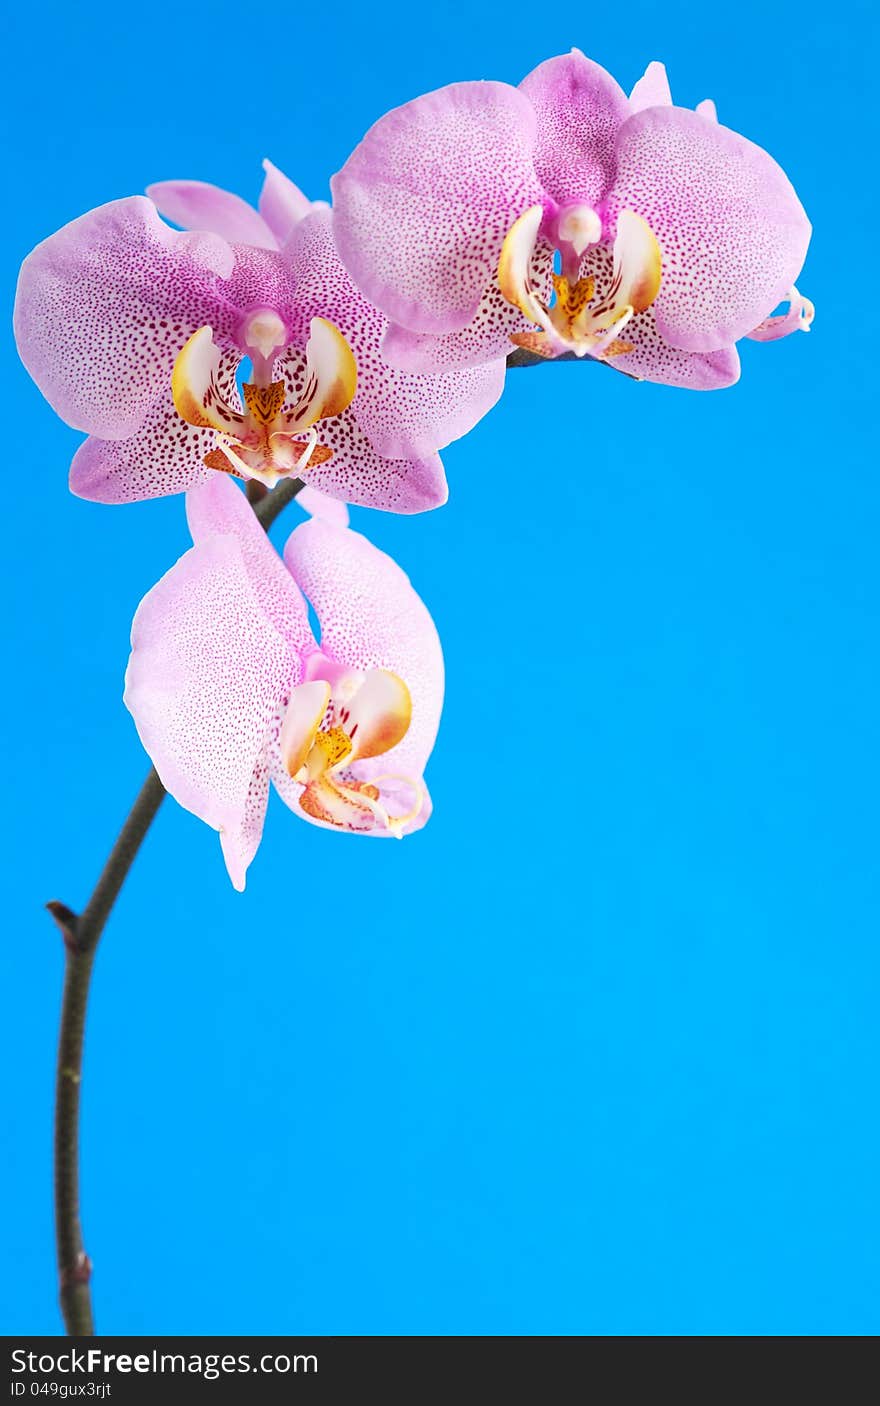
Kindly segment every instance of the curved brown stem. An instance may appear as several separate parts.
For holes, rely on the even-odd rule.
[[[94,1336],[94,1324],[90,1291],[91,1263],[84,1247],[79,1210],[79,1115],[85,1027],[94,957],[104,927],[128,873],[166,793],[156,770],[151,769],[116,841],[86,908],[79,915],[58,900],[46,905],[63,934],[66,955],[56,1074],[55,1132],[55,1218],[60,1302],[67,1333],[72,1336]],[[292,501],[304,485],[300,479],[283,480],[272,491],[261,496],[248,494],[258,520],[267,531],[284,507]]]

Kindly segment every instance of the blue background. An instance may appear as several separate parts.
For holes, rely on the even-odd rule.
[[[740,386],[702,397],[571,365],[511,374],[503,404],[446,455],[451,504],[416,521],[358,512],[355,522],[409,569],[445,641],[449,699],[429,775],[437,811],[426,832],[403,845],[362,843],[311,829],[274,802],[245,897],[230,889],[214,832],[167,802],[107,930],[97,966],[84,1087],[84,1220],[99,1328],[114,1333],[861,1335],[877,1332],[878,670],[875,234],[868,211],[876,22],[869,3],[657,7],[642,1],[583,10],[578,24],[547,7],[420,9],[399,3],[285,9],[224,4],[130,8],[98,2],[8,14],[5,298],[31,245],[86,209],[166,177],[202,177],[255,199],[266,154],[315,197],[382,110],[455,78],[519,79],[541,59],[578,43],[629,87],[652,57],[665,58],[680,103],[715,96],[722,119],[768,147],[792,176],[817,231],[801,284],[819,306],[813,334],[768,346],[745,343]],[[4,343],[6,524],[5,1003],[2,1329],[57,1333],[50,1177],[53,1062],[63,951],[43,901],[83,902],[147,767],[120,693],[130,619],[138,599],[187,545],[181,499],[112,510],[69,497],[65,470],[79,437],[55,418]]]

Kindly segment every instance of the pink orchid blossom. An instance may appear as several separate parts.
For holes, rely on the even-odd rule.
[[[295,473],[332,498],[397,512],[417,512],[444,503],[448,490],[437,450],[468,431],[496,401],[504,384],[504,361],[430,377],[389,367],[379,352],[387,321],[355,288],[336,254],[330,208],[312,204],[268,162],[259,213],[232,194],[198,182],[167,182],[150,188],[151,196],[120,199],[81,217],[39,245],[23,263],[14,315],[19,352],[30,373],[61,417],[90,436],[76,453],[71,470],[72,492],[89,499],[117,504],[187,490],[218,470],[270,484]],[[240,397],[235,374],[245,359],[252,367]],[[192,231],[173,231],[160,217],[160,210]]]
[[[400,567],[359,534],[317,517],[295,528],[280,560],[239,489],[218,474],[187,494],[187,512],[194,545],[142,600],[134,620],[124,699],[164,785],[180,804],[220,832],[223,853],[233,885],[240,890],[261,838],[271,779],[285,803],[300,817],[324,828],[371,836],[405,836],[425,825],[432,807],[422,776],[437,733],[443,700],[443,659],[431,617]],[[320,645],[310,629],[306,597],[320,621]]]
[[[765,151],[720,124],[709,101],[696,112],[673,106],[663,65],[653,63],[628,97],[606,71],[576,51],[540,64],[517,89],[500,82],[461,82],[414,100],[379,119],[332,182],[338,251],[358,286],[391,320],[382,350],[394,365],[425,372],[482,364],[516,345],[543,356],[572,355],[600,359],[633,377],[700,389],[726,387],[739,377],[736,341],[763,328],[780,301],[800,298],[793,287],[807,251],[811,226],[786,175]],[[770,324],[778,336],[805,324],[795,320]]]

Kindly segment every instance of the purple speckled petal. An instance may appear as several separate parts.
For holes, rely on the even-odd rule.
[[[212,231],[229,241],[271,249],[278,248],[278,242],[267,221],[240,197],[210,184],[195,180],[173,180],[155,183],[147,187],[146,194],[154,203],[162,216],[185,229]]]
[[[349,503],[397,513],[410,514],[433,509],[445,503],[448,496],[445,474],[439,457],[435,452],[422,457],[385,458],[377,452],[358,423],[351,406],[340,415],[324,421],[319,426],[319,441],[333,451],[331,459],[303,472],[308,484],[330,497]],[[276,375],[281,369],[287,379],[298,387],[304,384],[305,358],[300,352],[290,352],[276,366]]]
[[[314,210],[328,208],[326,201],[313,202],[282,172],[267,159],[262,162],[265,176],[259,200],[259,212],[280,247],[286,242],[296,224]]]
[[[154,407],[138,432],[123,440],[104,440],[92,435],[78,449],[71,464],[69,484],[72,494],[89,501],[119,505],[187,491],[208,478],[211,473],[203,464],[204,455],[215,446],[214,431],[195,429],[181,421],[170,400]]]
[[[297,493],[296,502],[310,517],[318,518],[328,522],[335,526],[343,528],[349,526],[350,516],[345,502],[331,497],[319,491],[316,487],[307,484]]]
[[[737,349],[733,346],[706,353],[684,351],[671,346],[658,331],[653,307],[649,307],[629,321],[620,335],[620,341],[632,345],[632,352],[609,357],[607,364],[616,370],[637,378],[667,385],[696,390],[716,390],[732,385],[739,379],[740,365]],[[598,290],[610,286],[613,274],[613,255],[611,245],[605,243],[590,248],[583,255],[580,266],[580,277],[594,277]]]
[[[186,503],[187,519],[195,546],[219,536],[232,536],[237,540],[250,583],[262,614],[297,652],[306,653],[317,647],[308,620],[307,608],[302,596],[259,523],[243,492],[230,478],[215,472],[210,480],[188,493]]]
[[[20,275],[15,312],[16,339],[23,363],[55,410],[72,426],[107,439],[122,439],[138,430],[168,384],[175,354],[195,329],[210,322],[216,309],[219,281],[230,276],[234,254],[227,242],[215,234],[174,232],[160,220],[152,203],[144,197],[133,197],[110,203],[79,218],[39,245],[25,260]]]
[[[543,197],[531,160],[536,131],[533,107],[518,90],[498,82],[469,82],[452,85],[417,99],[384,115],[373,127],[332,182],[336,238],[343,261],[360,289],[393,321],[413,331],[440,333],[458,330],[471,320],[490,281],[495,277],[502,241],[517,217]]]
[[[407,777],[419,783],[436,738],[443,702],[444,678],[442,650],[431,616],[398,564],[360,535],[315,519],[296,528],[285,547],[285,560],[295,580],[313,604],[320,623],[322,652],[348,669],[359,672],[374,668],[389,669],[405,680],[412,698],[412,720],[404,738],[385,754],[355,762],[353,769],[359,780],[369,781],[389,775]],[[289,804],[296,801],[297,789],[275,767],[272,773],[280,792]],[[421,828],[431,811],[427,795],[419,813],[405,828],[407,832]]]
[[[310,215],[296,227],[284,251],[303,320],[322,315],[334,322],[353,348],[358,368],[357,391],[351,409],[356,421],[378,454],[390,459],[427,457],[468,431],[497,402],[503,388],[505,364],[503,354],[490,364],[442,375],[414,375],[389,366],[380,350],[387,320],[355,288],[341,263],[333,239],[333,216],[326,210]]]
[[[713,351],[728,346],[752,330],[785,295],[800,271],[809,242],[810,224],[786,175],[766,152],[732,131],[686,109],[652,107],[626,121],[618,139],[618,173],[608,212],[613,220],[622,209],[631,208],[648,222],[659,242],[663,258],[662,284],[655,305],[657,327],[668,342],[685,350]]]
[[[665,65],[657,61],[651,61],[644,74],[634,85],[629,101],[631,114],[655,106],[669,106],[673,103]]]
[[[529,98],[537,118],[537,142],[534,155],[535,171],[545,191],[560,204],[575,202],[597,207],[615,172],[615,141],[618,130],[629,114],[628,98],[610,74],[575,49],[571,53],[544,61],[523,80],[519,90]],[[513,213],[520,214],[532,200]]]
[[[483,365],[497,358],[505,358],[512,348],[512,333],[532,331],[532,325],[520,310],[506,300],[495,277],[486,289],[477,312],[471,322],[460,331],[439,335],[411,332],[393,323],[388,325],[381,346],[381,354],[390,364],[403,370],[428,375]],[[554,254],[553,247],[541,237],[538,241],[531,263],[531,280],[538,296],[548,302],[552,289],[551,278]]]
[[[648,309],[628,323],[623,339],[633,344],[633,352],[611,358],[609,364],[615,369],[637,378],[671,386],[694,390],[716,390],[731,386],[739,380],[740,364],[737,348],[733,346],[710,352],[687,352],[671,347],[657,331],[652,309]]]
[[[245,872],[258,843],[265,804],[265,755],[268,733],[291,688],[300,681],[300,659],[261,612],[238,541],[233,535],[209,538],[185,554],[140,603],[132,628],[132,652],[126,677],[125,702],[133,716],[142,741],[167,789],[184,806],[221,832],[227,865],[235,888],[243,889]]]
[[[204,466],[204,456],[215,448],[215,433],[211,430],[195,428],[182,421],[176,411],[170,394],[170,372],[168,386],[148,413],[142,425],[134,434],[123,440],[104,440],[91,435],[76,453],[70,469],[70,489],[78,497],[107,504],[123,504],[186,491],[216,474]],[[237,410],[241,405],[234,376],[241,357],[235,352],[222,356],[218,382],[224,398]]]

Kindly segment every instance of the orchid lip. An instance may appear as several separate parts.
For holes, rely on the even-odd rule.
[[[215,447],[204,457],[205,466],[247,479],[256,478],[271,487],[282,477],[298,474],[327,460],[332,452],[318,441],[316,422],[341,414],[354,398],[358,372],[351,348],[336,326],[324,318],[313,318],[306,348],[305,389],[295,404],[286,404],[286,381],[270,379],[278,335],[287,335],[281,320],[273,313],[258,313],[249,321],[246,333],[271,350],[271,362],[258,349],[253,351],[254,381],[243,384],[244,411],[229,403],[222,388],[220,348],[215,344],[210,326],[197,329],[178,354],[172,374],[172,393],[176,410],[185,423],[215,431]]]
[[[371,669],[361,674],[342,673],[319,651],[311,657],[310,678],[292,691],[282,724],[279,742],[283,764],[291,778],[303,787],[298,804],[310,817],[340,828],[357,831],[379,829],[401,838],[404,827],[421,811],[424,795],[420,782],[405,777],[389,776],[363,779],[352,771],[358,762],[391,751],[408,732],[412,711],[411,695],[405,681],[389,670]],[[382,801],[381,782],[397,781],[413,789],[416,807],[401,816],[393,816]],[[333,684],[315,672],[327,663],[334,678]]]
[[[600,291],[593,276],[580,277],[580,260],[573,240],[563,247],[563,272],[551,276],[557,299],[551,305],[539,296],[531,277],[532,260],[543,222],[543,207],[536,205],[519,217],[506,236],[498,266],[498,279],[502,295],[540,329],[536,332],[512,333],[512,342],[540,355],[552,357],[567,353],[604,359],[630,351],[633,347],[619,336],[635,315],[653,305],[660,288],[662,260],[659,244],[647,223],[632,210],[623,210],[618,218],[610,283]],[[588,237],[601,232],[601,218],[591,207],[578,206],[563,212],[557,228],[566,230],[585,249],[596,240]]]

